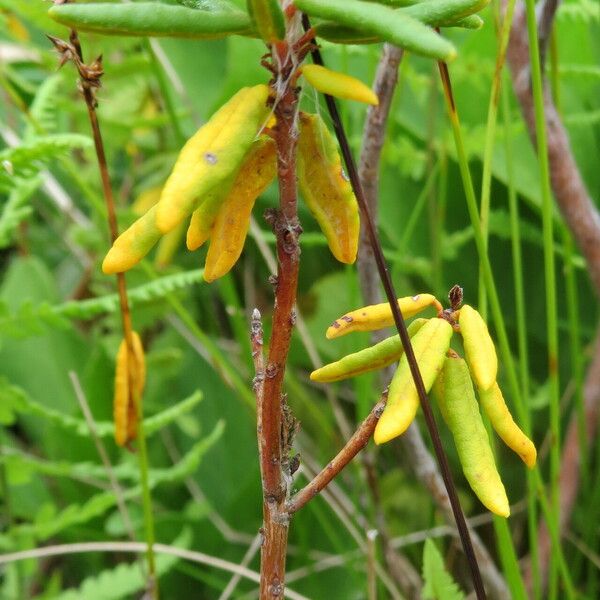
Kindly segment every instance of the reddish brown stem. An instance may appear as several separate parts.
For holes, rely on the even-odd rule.
[[[293,513],[299,510],[326,487],[351,461],[367,444],[374,430],[385,407],[387,397],[384,397],[372,410],[368,416],[358,428],[342,449],[312,481],[294,495],[287,504],[288,513]]]
[[[48,36],[61,55],[61,66],[70,60],[74,63],[80,75],[79,86],[87,107],[102,184],[107,212],[111,243],[118,238],[118,226],[112,189],[103,141],[96,111],[97,104],[94,90],[100,87],[100,79],[103,73],[101,56],[88,65],[84,62],[82,50],[77,31],[72,28],[68,42]],[[133,330],[124,273],[116,274],[123,333],[129,356],[134,356]],[[135,376],[133,370],[135,361],[128,361],[129,403],[134,406],[138,423],[140,458],[146,456],[145,440],[143,430],[141,399],[136,393]],[[147,590],[151,598],[158,600],[159,596],[153,547],[154,532],[151,518],[146,518],[148,544],[147,557],[149,574]],[[142,467],[142,486],[145,496],[149,497],[146,473]]]
[[[288,489],[289,472],[288,455],[290,449],[285,434],[292,426],[284,420],[284,399],[282,395],[282,386],[295,316],[295,309],[300,253],[298,241],[301,229],[297,216],[297,197],[295,164],[297,135],[295,121],[298,99],[293,73],[295,61],[287,45],[279,44],[274,51],[274,63],[277,67],[278,82],[288,82],[276,100],[275,111],[277,122],[274,132],[277,149],[277,163],[280,199],[279,211],[270,211],[266,216],[275,234],[277,243],[278,269],[275,284],[275,303],[271,336],[261,398],[259,402],[258,431],[263,492],[263,543],[261,551],[261,576],[260,599],[277,599],[283,597],[289,517],[285,505]]]
[[[118,236],[118,227],[115,210],[115,206],[104,149],[103,142],[98,122],[92,91],[84,86],[83,92],[93,133],[94,141],[106,204],[111,243],[114,243]],[[130,355],[133,355],[132,323],[127,294],[126,282],[124,273],[117,273],[116,276],[123,331]]]

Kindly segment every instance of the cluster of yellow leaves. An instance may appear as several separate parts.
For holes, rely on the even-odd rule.
[[[451,430],[466,479],[483,504],[494,513],[505,517],[509,515],[509,505],[505,490],[496,467],[488,436],[482,420],[473,385],[477,388],[480,403],[495,430],[508,447],[515,451],[530,469],[535,465],[537,453],[534,445],[513,420],[496,380],[498,365],[495,347],[484,321],[478,312],[468,305],[448,311],[443,311],[440,303],[429,293],[398,299],[398,305],[405,317],[410,317],[433,305],[439,314],[431,319],[417,319],[410,324],[408,331],[426,391],[432,390],[445,420]],[[387,404],[374,432],[375,443],[381,444],[403,434],[415,418],[419,404],[419,397],[401,341],[397,335],[368,348],[342,358],[313,372],[310,379],[321,382],[337,381],[400,361],[389,387]],[[393,325],[393,317],[389,303],[364,307],[348,313],[337,319],[327,331],[327,338],[333,338],[354,331],[369,331]],[[454,331],[460,332],[466,360],[462,359],[450,346]]]

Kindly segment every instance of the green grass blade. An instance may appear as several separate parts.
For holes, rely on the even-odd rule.
[[[219,10],[212,11],[198,10],[175,5],[147,2],[126,4],[99,3],[85,4],[68,4],[56,5],[49,9],[49,16],[64,25],[80,30],[112,35],[152,37],[174,37],[204,39],[218,39],[235,33],[244,34],[251,32],[252,26],[249,16],[241,11]]]

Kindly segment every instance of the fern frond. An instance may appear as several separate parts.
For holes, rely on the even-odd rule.
[[[57,514],[46,515],[44,519],[38,519],[31,523],[15,525],[0,535],[0,549],[8,551],[14,548],[20,538],[32,538],[38,541],[43,541],[58,534],[68,528],[86,523],[103,515],[116,504],[116,497],[112,491],[97,493],[83,504],[71,504]],[[174,483],[191,475],[197,468],[206,452],[218,441],[224,431],[224,422],[220,421],[208,436],[198,441],[184,457],[176,464],[169,468],[152,470],[149,474],[149,484],[151,489],[162,483]],[[123,499],[128,500],[138,497],[141,492],[141,486],[137,485],[123,491]],[[124,463],[123,467],[119,466],[114,471],[122,477],[129,467],[138,475],[137,469],[128,463]]]
[[[58,128],[57,119],[57,100],[60,96],[60,88],[64,80],[63,76],[61,72],[57,72],[44,80],[38,88],[32,103],[31,102],[29,113],[31,118],[23,138],[25,142],[29,142],[39,135],[55,134]]]
[[[14,233],[22,222],[29,218],[34,210],[28,204],[29,200],[41,184],[41,178],[35,176],[34,178],[20,182],[10,193],[7,201],[2,208],[0,215],[0,248],[4,248],[11,245]]]
[[[149,473],[149,479],[151,486],[164,483],[172,483],[184,479],[192,474],[198,467],[202,459],[206,453],[221,437],[225,428],[225,422],[220,420],[209,435],[197,442],[190,451],[186,453],[180,461],[171,467],[164,469],[152,469]]]
[[[47,164],[52,160],[76,148],[85,148],[91,146],[91,139],[87,136],[76,134],[57,134],[38,137],[33,140],[16,147],[3,149],[0,153],[0,188],[10,192],[22,179],[33,177]]]
[[[63,413],[38,402],[30,397],[22,388],[12,384],[4,378],[0,378],[0,410],[7,410],[12,407],[12,412],[33,414],[41,417],[66,430],[83,437],[90,437],[89,429],[84,419],[74,417]],[[144,424],[146,435],[152,435],[190,411],[201,401],[203,396],[199,390],[188,397],[160,412],[144,420]],[[111,438],[114,434],[114,426],[112,422],[104,421],[95,421],[97,435],[102,438]],[[0,424],[2,421],[4,412],[0,412]]]
[[[202,400],[203,396],[200,391],[196,391],[191,396],[168,408],[163,411],[145,419],[144,423],[144,427],[146,435],[151,435],[179,418],[191,410]]]
[[[203,281],[203,269],[198,269],[165,276],[127,291],[131,308],[141,304],[165,298],[169,294],[178,290]],[[71,301],[54,307],[55,314],[74,319],[87,320],[106,313],[113,313],[118,310],[119,302],[117,293],[101,297],[80,301]]]
[[[426,539],[424,544],[423,561],[423,574],[424,586],[422,592],[422,598],[425,600],[464,600],[465,596],[461,591],[450,575],[445,569],[444,562],[434,542],[430,539]]]
[[[10,337],[23,338],[43,333],[46,327],[58,328],[67,326],[67,319],[82,320],[89,320],[103,314],[112,314],[119,310],[118,294],[109,294],[105,296],[79,301],[70,301],[53,306],[45,302],[38,305],[27,302],[20,306],[16,312],[11,312],[6,303],[0,299],[0,334]],[[173,292],[203,281],[203,269],[197,269],[166,276],[131,289],[128,293],[131,308],[153,301],[161,300]]]
[[[11,312],[7,304],[4,300],[0,300],[0,334],[9,337],[20,339],[42,334],[48,325],[55,328],[67,327],[68,321],[60,316],[49,303],[45,302],[35,305],[30,301],[24,302],[15,312]]]

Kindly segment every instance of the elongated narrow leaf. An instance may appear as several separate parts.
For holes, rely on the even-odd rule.
[[[427,26],[402,12],[385,6],[354,0],[296,0],[295,5],[309,15],[335,21],[342,25],[359,29],[366,33],[373,34],[381,39],[419,54],[446,61],[452,60],[456,55],[456,51],[452,44],[440,36]]]
[[[248,15],[241,11],[222,10],[216,11],[197,10],[179,6],[148,2],[143,3],[121,4],[98,3],[88,4],[65,4],[52,7],[48,12],[51,17],[62,24],[82,30],[112,35],[174,37],[212,39],[219,38],[236,33],[248,33],[253,29]]]
[[[253,21],[261,37],[265,42],[270,43],[278,40],[282,40],[285,36],[285,19],[278,0],[247,0],[247,7]]]
[[[356,28],[346,26],[330,21],[320,21],[314,25],[317,37],[322,38],[331,42],[341,44],[370,44],[382,42],[381,38],[375,35]],[[478,15],[474,14],[455,20],[442,23],[438,23],[439,26],[444,27],[460,28],[474,30],[478,30],[483,26],[484,22]]]
[[[428,25],[435,26],[444,26],[455,22],[460,19],[467,17],[479,11],[489,3],[489,0],[427,0],[399,10],[398,12],[408,15]]]

